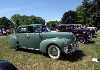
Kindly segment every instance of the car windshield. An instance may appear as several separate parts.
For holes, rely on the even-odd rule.
[[[51,32],[51,29],[47,26],[43,26],[43,32]]]
[[[51,30],[48,26],[44,25],[43,26],[39,25],[33,27],[35,27],[35,32],[51,32]]]

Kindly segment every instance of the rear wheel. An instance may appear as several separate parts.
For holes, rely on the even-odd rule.
[[[48,49],[48,53],[49,57],[51,57],[53,59],[59,59],[61,55],[61,51],[59,47],[55,45],[50,45]]]
[[[85,43],[86,41],[84,37],[78,37],[77,41],[79,42],[77,43]]]
[[[20,48],[17,47],[13,47],[12,49],[16,51]]]

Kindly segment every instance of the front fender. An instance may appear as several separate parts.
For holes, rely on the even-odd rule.
[[[46,51],[47,47],[51,44],[53,44],[57,45],[62,51],[64,47],[64,43],[67,41],[64,39],[52,38],[53,39],[49,39],[43,40],[40,44],[40,51],[44,53],[46,53]]]

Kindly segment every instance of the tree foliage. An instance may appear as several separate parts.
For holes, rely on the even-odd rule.
[[[50,21],[46,23],[48,24],[47,25],[50,27],[51,27],[51,29],[55,28],[59,23],[58,21]]]
[[[100,0],[83,0],[82,5],[77,7],[76,10],[76,11],[78,15],[78,21],[83,24],[91,25],[96,26],[100,25],[100,21],[99,23],[100,17]]]
[[[0,17],[0,27],[6,27],[4,28],[8,29],[14,26],[12,22],[7,18],[6,17],[2,17],[1,19]]]
[[[23,25],[36,24],[45,24],[45,20],[40,17],[37,17],[33,15],[31,16],[22,15],[18,14],[16,14],[12,16],[11,19],[15,26],[16,27],[20,26],[18,25]]]
[[[75,24],[77,21],[77,13],[74,11],[70,11],[72,10],[69,11],[64,13],[62,18],[61,19],[61,23],[64,24]]]
[[[61,23],[66,24],[75,24],[73,23],[77,24],[75,23],[79,24],[78,23],[85,25],[89,25],[93,26],[91,25],[96,26],[100,25],[100,20],[99,22],[100,18],[100,0],[83,0],[82,5],[78,6],[76,9],[76,11],[71,11],[71,10],[67,12],[64,13],[62,19],[61,18]]]

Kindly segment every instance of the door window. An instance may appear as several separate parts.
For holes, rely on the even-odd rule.
[[[34,27],[35,29],[35,31],[33,32],[37,33],[42,32],[41,29],[42,29],[40,25]]]
[[[18,33],[26,33],[27,30],[26,27],[21,27],[18,29]]]
[[[34,31],[34,30],[33,26],[29,26],[28,29],[28,33],[33,33]]]

